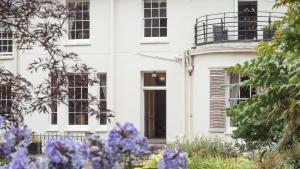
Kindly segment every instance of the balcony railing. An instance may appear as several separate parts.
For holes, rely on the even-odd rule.
[[[271,27],[272,23],[281,19],[284,13],[274,12],[250,11],[246,11],[244,12],[233,12],[221,13],[209,15],[202,16],[196,19],[195,27],[194,28],[195,33],[194,40],[195,46],[197,46],[214,43],[234,42],[245,41],[252,41],[271,40],[275,32],[275,29]]]

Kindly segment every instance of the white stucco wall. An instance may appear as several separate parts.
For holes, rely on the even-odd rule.
[[[200,16],[224,12],[232,12],[236,10],[236,6],[237,0],[216,0],[212,1],[202,0],[168,0],[167,5],[168,29],[168,37],[160,41],[156,39],[150,42],[143,39],[143,0],[90,0],[90,25],[91,27],[89,43],[84,45],[70,45],[66,39],[62,39],[61,46],[64,50],[74,52],[78,54],[81,60],[78,62],[83,62],[94,68],[99,72],[107,72],[108,98],[108,108],[112,110],[116,113],[115,121],[124,122],[129,121],[135,124],[142,133],[144,129],[143,107],[142,72],[157,71],[165,71],[167,75],[167,142],[171,142],[186,135],[185,109],[190,104],[185,104],[185,72],[183,63],[178,58],[184,58],[184,51],[192,48],[194,41],[194,29],[195,19]],[[194,64],[195,66],[192,79],[192,91],[193,135],[196,136],[208,135],[209,119],[209,80],[208,67],[230,66],[244,61],[254,57],[254,54],[238,52],[239,53],[222,53],[206,54],[194,57]],[[38,132],[57,131],[61,132],[73,130],[91,131],[93,132],[102,129],[93,118],[90,119],[91,124],[85,128],[73,127],[68,125],[68,113],[67,106],[61,104],[58,109],[58,126],[55,127],[50,125],[50,115],[41,114],[34,112],[26,117],[25,121],[33,130]],[[26,70],[29,63],[38,56],[45,54],[41,49],[35,48],[34,50],[26,51],[20,54],[20,73],[35,84],[38,84],[44,78],[48,78],[47,73],[43,72],[31,74]],[[273,2],[272,0],[258,0],[258,10],[270,10]],[[0,66],[4,65],[12,70],[16,69],[15,58],[14,60],[0,61]],[[100,91],[95,87],[88,90],[96,95]],[[102,132],[104,136],[107,132]]]

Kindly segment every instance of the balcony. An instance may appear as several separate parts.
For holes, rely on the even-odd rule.
[[[271,27],[272,23],[281,19],[284,13],[276,12],[248,11],[244,11],[242,12],[233,12],[221,13],[209,15],[202,16],[196,19],[196,21],[194,29],[195,33],[194,40],[195,46],[199,46],[209,44],[223,43],[234,42],[255,42],[264,40],[268,41],[271,40],[275,32],[275,29]]]

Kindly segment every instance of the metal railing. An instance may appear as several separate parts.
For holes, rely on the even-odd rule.
[[[194,28],[195,35],[194,36],[194,40],[195,46],[203,45],[213,43],[233,42],[240,41],[252,41],[271,40],[275,32],[275,29],[271,27],[272,23],[280,20],[284,13],[276,12],[250,11],[244,12],[230,12],[214,14],[202,16],[196,19],[196,22]]]
[[[39,144],[40,142],[43,147],[46,145],[47,141],[53,139],[60,140],[64,140],[69,137],[70,138],[72,138],[75,142],[82,143],[85,141],[90,134],[91,133],[75,133],[71,132],[73,133],[33,133],[32,138],[32,142],[34,143],[38,142]]]

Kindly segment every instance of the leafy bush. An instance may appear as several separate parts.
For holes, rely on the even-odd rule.
[[[189,163],[188,168],[191,169],[251,169],[254,165],[254,161],[241,157],[236,158],[232,158],[224,159],[219,157],[213,158],[203,158],[196,156],[194,156],[189,159]]]
[[[220,139],[197,138],[191,142],[185,141],[178,141],[173,145],[168,146],[172,148],[180,147],[182,148],[188,153],[189,157],[196,156],[202,158],[218,157],[226,159],[227,158],[234,158],[238,156],[239,154],[239,145],[231,142],[226,142]]]

